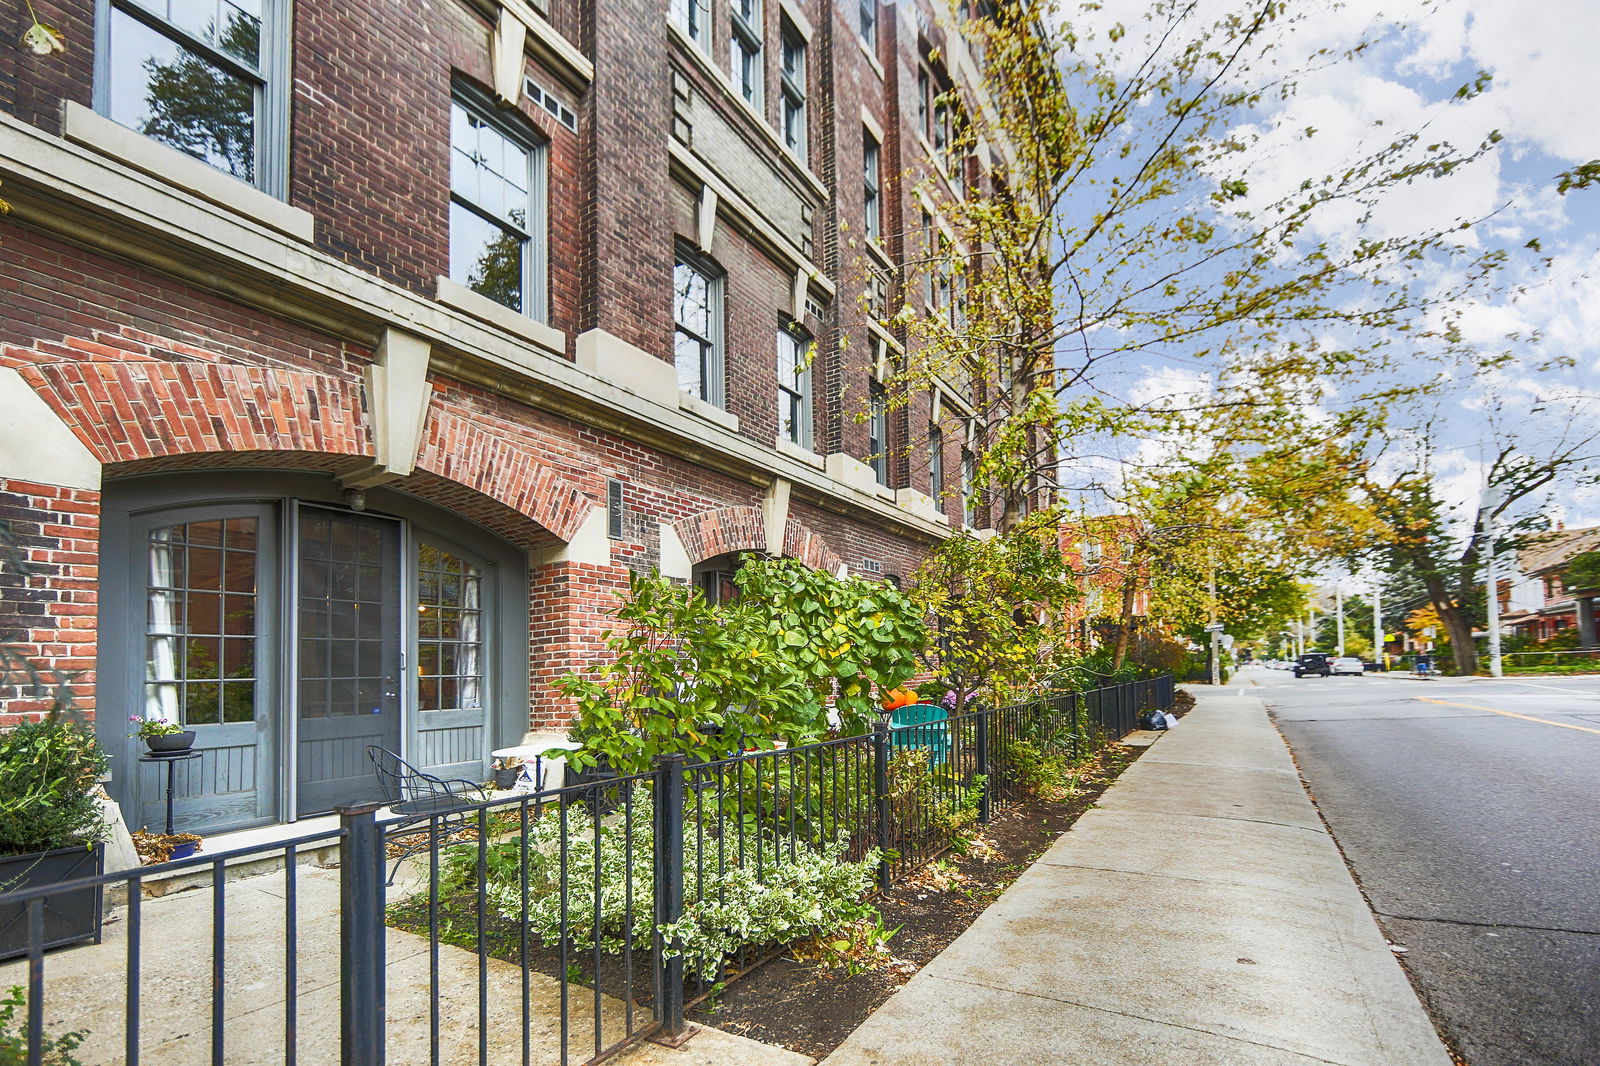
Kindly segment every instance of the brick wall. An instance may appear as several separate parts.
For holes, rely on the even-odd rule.
[[[12,660],[0,676],[0,728],[39,716],[54,705],[53,690],[62,685],[74,710],[93,718],[98,588],[99,492],[0,478],[0,518],[13,540],[16,551],[0,554],[0,641],[8,655],[22,659],[37,672],[32,678]]]

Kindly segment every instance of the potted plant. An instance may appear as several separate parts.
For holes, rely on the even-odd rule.
[[[129,736],[143,739],[150,753],[171,753],[185,751],[192,747],[197,734],[193,731],[185,730],[178,724],[163,718],[147,718],[134,714],[128,719],[136,728]]]
[[[103,842],[108,831],[95,790],[108,762],[91,729],[57,712],[40,721],[25,722],[0,733],[0,891],[13,891],[98,875],[104,868]],[[90,939],[99,941],[103,891],[99,886],[48,896],[44,911],[44,946],[48,948]],[[0,904],[0,960],[28,952],[28,907],[23,903]]]

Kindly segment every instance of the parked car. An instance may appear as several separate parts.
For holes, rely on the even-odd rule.
[[[1332,659],[1330,663],[1330,671],[1333,676],[1350,675],[1360,675],[1364,673],[1364,666],[1361,660],[1356,657],[1345,656]]]
[[[1311,673],[1324,677],[1330,676],[1330,664],[1329,657],[1323,653],[1308,653],[1299,656],[1293,667],[1295,677],[1299,678]]]

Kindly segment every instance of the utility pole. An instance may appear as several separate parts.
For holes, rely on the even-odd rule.
[[[1208,585],[1210,618],[1208,628],[1210,651],[1210,681],[1213,686],[1221,686],[1220,656],[1220,637],[1221,627],[1218,621],[1218,612],[1214,550],[1208,547]]]
[[[1335,587],[1336,613],[1336,656],[1343,657],[1345,650],[1344,614],[1342,600],[1342,588],[1337,581]]]
[[[1503,667],[1498,589],[1498,559],[1494,516],[1499,500],[1499,492],[1495,485],[1486,486],[1483,507],[1483,524],[1487,547],[1486,573],[1487,589],[1486,604],[1488,635],[1489,669],[1492,677],[1503,677]]]
[[[1372,616],[1374,651],[1374,660],[1387,670],[1388,665],[1381,614],[1380,601],[1381,591],[1378,577],[1374,573],[1372,588]]]

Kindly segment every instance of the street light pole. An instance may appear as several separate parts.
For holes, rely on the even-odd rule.
[[[1343,657],[1345,650],[1344,614],[1342,600],[1342,588],[1337,581],[1335,587],[1336,611],[1336,656]]]
[[[1499,493],[1495,486],[1489,485],[1485,491],[1483,524],[1487,545],[1486,575],[1487,587],[1486,605],[1488,633],[1489,666],[1491,677],[1503,677],[1503,667],[1498,589],[1498,558],[1496,543],[1494,512],[1498,504]]]

